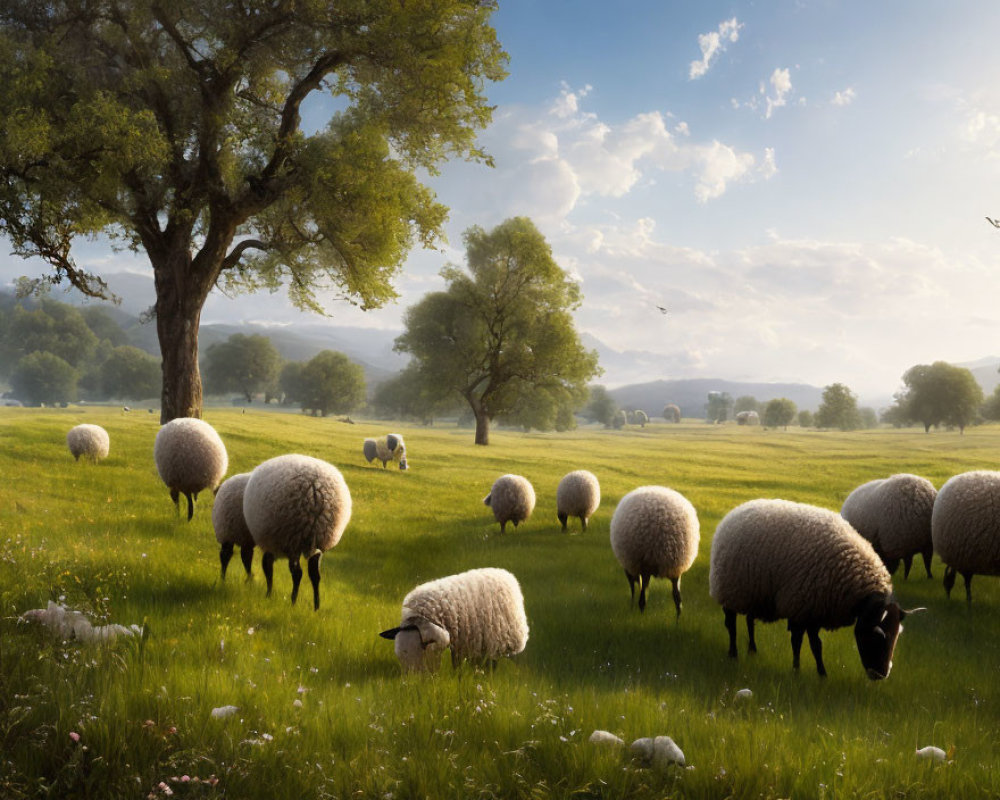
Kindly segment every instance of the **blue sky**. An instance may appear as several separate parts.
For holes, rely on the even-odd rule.
[[[977,2],[846,2],[686,3],[662,1],[514,0],[503,2],[493,21],[510,56],[510,77],[487,92],[498,109],[482,141],[496,159],[497,167],[450,163],[432,185],[452,211],[447,230],[451,245],[443,252],[413,252],[398,283],[400,302],[366,314],[334,303],[330,322],[396,330],[406,306],[443,285],[436,273],[445,262],[462,263],[461,232],[472,223],[490,227],[515,214],[531,216],[551,243],[558,262],[580,279],[585,300],[577,315],[577,326],[618,350],[648,352],[641,376],[607,364],[606,385],[658,378],[705,377],[846,384],[862,394],[891,394],[908,366],[943,359],[959,363],[1000,352],[1000,234],[983,217],[1000,215],[1000,4]],[[230,299],[214,296],[202,321],[249,320],[293,324],[303,319],[270,296]],[[80,250],[79,261],[105,269],[144,270],[143,264],[92,246]]]

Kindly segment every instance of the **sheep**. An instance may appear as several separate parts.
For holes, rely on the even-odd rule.
[[[699,521],[693,505],[680,493],[662,486],[644,486],[633,490],[623,497],[614,511],[610,525],[611,547],[629,582],[633,603],[635,598],[635,583],[640,584],[639,608],[642,613],[646,605],[646,592],[653,577],[669,578],[672,584],[674,601],[678,620],[681,612],[680,578],[696,559],[699,543]]]
[[[287,558],[293,582],[291,601],[295,605],[302,575],[300,556],[307,557],[309,577],[313,588],[314,611],[319,609],[320,560],[323,553],[337,545],[351,517],[352,501],[349,489],[340,471],[329,463],[306,455],[287,454],[264,461],[253,470],[244,490],[243,513],[254,542],[263,551],[262,566],[267,586],[267,596],[271,595],[273,580],[273,564],[276,557]]]
[[[385,469],[388,461],[398,461],[400,471],[408,469],[405,444],[401,435],[391,433],[378,439],[366,438],[363,443],[363,453],[368,464],[377,459],[381,461]]]
[[[736,659],[736,615],[746,614],[750,653],[755,653],[754,622],[788,619],[794,668],[799,669],[802,638],[807,633],[819,676],[826,676],[819,628],[834,629],[854,623],[856,642],[863,667],[871,680],[885,679],[891,670],[893,650],[902,627],[901,620],[912,612],[902,610],[893,597],[890,574],[869,543],[839,515],[826,509],[789,501],[757,499],[734,508],[719,523],[712,542],[710,561],[710,594],[723,608],[729,639],[729,656]]]
[[[563,533],[567,531],[567,523],[569,515],[581,518],[582,530],[586,531],[588,521],[600,504],[600,488],[598,480],[594,474],[585,470],[578,470],[569,473],[562,478],[558,484],[556,496],[557,508],[557,516],[561,524]]]
[[[400,626],[380,633],[383,638],[394,640],[394,650],[405,670],[434,670],[439,663],[441,650],[450,647],[453,667],[457,667],[463,659],[494,664],[499,657],[518,655],[525,649],[529,633],[522,592],[515,576],[501,568],[480,568],[437,579],[417,586],[406,595],[403,601]]]
[[[931,529],[933,548],[945,564],[943,585],[949,598],[958,573],[962,575],[965,585],[967,604],[971,606],[971,581],[974,574],[987,575],[1000,575],[1000,523],[995,512],[1000,502],[1000,471],[971,471],[952,476],[939,491],[932,510]]]
[[[240,473],[225,480],[217,491],[212,511],[212,521],[216,539],[220,546],[221,578],[225,579],[227,568],[237,544],[240,548],[240,555],[248,580],[251,576],[251,568],[255,542],[246,523],[243,511],[243,503],[245,488],[251,473]]]
[[[862,537],[870,541],[891,575],[895,573],[901,559],[904,564],[904,578],[908,578],[914,555],[922,555],[928,578],[932,578],[931,563],[933,552],[931,532],[931,516],[937,492],[932,483],[926,479],[915,475],[903,473],[893,475],[888,478],[870,481],[854,489],[845,500],[840,513]]]
[[[93,424],[81,424],[72,428],[66,435],[66,439],[68,447],[75,460],[79,461],[81,456],[95,464],[109,455],[110,441],[107,431],[100,426]]]
[[[535,505],[535,492],[530,482],[523,476],[511,474],[505,474],[497,479],[493,484],[490,492],[483,500],[484,505],[491,507],[496,521],[500,523],[500,533],[504,535],[506,522],[512,522],[515,528],[530,517]]]
[[[170,490],[170,497],[179,511],[179,495],[183,494],[187,500],[187,520],[191,520],[198,493],[206,489],[215,490],[221,482],[228,468],[228,457],[226,449],[219,435],[211,425],[200,419],[187,417],[173,419],[162,426],[156,435],[154,447],[154,458],[159,475]]]

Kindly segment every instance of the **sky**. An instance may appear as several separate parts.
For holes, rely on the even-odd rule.
[[[968,362],[1000,352],[1000,233],[984,217],[1000,218],[1000,4],[965,0],[887,0],[878,3],[795,0],[723,3],[656,0],[503,0],[492,21],[510,58],[508,79],[486,89],[495,117],[480,139],[497,166],[450,162],[430,184],[451,211],[444,250],[412,252],[396,284],[400,299],[382,309],[364,312],[333,302],[328,323],[399,331],[404,310],[428,292],[445,288],[438,272],[445,263],[463,264],[462,232],[473,224],[489,229],[512,215],[528,215],[545,235],[559,264],[580,281],[584,301],[576,313],[577,327],[615,350],[645,352],[643,380],[703,377],[758,381],[843,382],[859,394],[891,395],[908,367],[937,360]],[[229,299],[215,292],[206,305],[202,322],[316,323],[323,318],[300,314],[278,296],[258,295]],[[98,241],[76,250],[77,261],[106,275],[118,270],[150,274],[145,262],[106,249]],[[612,387],[638,379],[606,358],[600,382]],[[4,264],[0,279],[32,272],[32,264]],[[316,102],[305,121],[321,125],[325,104]]]

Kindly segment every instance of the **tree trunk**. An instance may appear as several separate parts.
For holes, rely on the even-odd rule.
[[[192,280],[188,286],[183,280],[176,279],[175,275],[189,274],[187,270],[174,270],[154,268],[156,291],[156,322],[161,354],[162,383],[160,424],[179,417],[201,417],[203,396],[202,385],[198,363],[198,339],[201,310],[207,293]]]
[[[475,445],[489,445],[489,418],[485,412],[481,409],[475,409],[476,424]]]

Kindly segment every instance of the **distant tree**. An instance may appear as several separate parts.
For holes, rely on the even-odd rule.
[[[99,341],[107,341],[114,347],[128,344],[128,335],[109,313],[102,306],[89,306],[80,311],[87,325]]]
[[[581,302],[578,284],[554,260],[548,243],[529,218],[519,217],[507,220],[489,232],[475,225],[464,233],[468,270],[448,265],[440,272],[447,284],[446,291],[430,293],[405,313],[405,332],[396,339],[396,350],[413,354],[426,380],[451,390],[466,400],[476,418],[475,444],[488,445],[491,419],[515,416],[521,405],[536,406],[541,402],[533,393],[544,392],[555,406],[574,403],[589,380],[600,372],[596,352],[584,349],[570,314]]]
[[[301,401],[305,394],[305,390],[303,382],[303,372],[305,365],[301,362],[286,362],[280,371],[278,384],[282,395],[282,401],[287,404],[297,403]]]
[[[105,397],[135,400],[159,397],[161,374],[159,360],[139,348],[124,345],[115,348],[100,367],[101,387]]]
[[[71,401],[75,399],[78,372],[68,362],[51,352],[37,351],[26,356],[19,361],[12,372],[10,381],[15,396],[29,405],[48,404]]]
[[[792,422],[796,415],[797,409],[795,403],[787,398],[774,398],[766,404],[763,417],[763,424],[767,427],[773,428],[782,427],[786,428]]]
[[[839,383],[835,383],[824,388],[821,404],[815,416],[815,423],[818,428],[835,428],[845,431],[854,430],[861,426],[861,420],[857,405],[857,398],[846,385]]]
[[[602,424],[606,427],[611,427],[618,406],[605,387],[598,385],[591,385],[589,389],[590,399],[584,411],[585,416],[594,421]]]
[[[1000,421],[1000,385],[997,385],[994,389],[993,393],[986,399],[981,409],[981,413],[984,419],[992,421]]]
[[[983,401],[983,392],[970,370],[952,365],[941,360],[929,365],[917,365],[909,369],[903,376],[905,388],[899,401],[906,410],[906,417],[924,424],[925,432],[941,424],[957,427],[964,433],[964,428],[975,420]]]
[[[763,406],[754,396],[739,396],[734,402],[732,408],[734,415],[742,411],[752,411],[760,413]]]
[[[302,396],[298,399],[303,409],[326,416],[330,413],[348,413],[362,405],[365,401],[366,391],[364,373],[361,366],[350,361],[348,357],[342,353],[325,350],[319,353],[304,365],[300,375]]]
[[[25,356],[38,351],[52,353],[74,367],[81,367],[91,359],[99,341],[88,326],[81,312],[72,306],[44,297],[35,309],[29,310],[18,304],[7,316],[0,349],[0,366],[6,364],[8,370]]]
[[[681,421],[681,410],[676,404],[668,404],[664,407],[662,415],[667,422],[678,423]]]
[[[249,335],[233,334],[226,341],[211,345],[205,354],[203,367],[206,389],[211,393],[240,392],[249,404],[255,394],[265,392],[275,385],[281,370],[281,357],[269,338],[258,334]]]
[[[879,422],[877,413],[875,409],[870,407],[860,407],[859,412],[860,426],[865,429],[873,429],[878,427]]]
[[[415,361],[411,361],[406,368],[394,376],[378,384],[373,393],[372,402],[377,414],[384,417],[409,419],[416,419],[427,425],[432,424],[435,417],[447,414],[457,413],[461,401],[450,393],[424,381]]]
[[[730,412],[733,406],[733,398],[726,392],[713,391],[708,393],[708,401],[706,405],[706,417],[707,421],[715,423],[725,422],[729,417]]]
[[[563,431],[575,429],[576,425],[574,410],[582,405],[588,395],[584,386],[569,393],[558,392],[554,394],[542,389],[531,392],[518,403],[511,412],[498,416],[498,420],[505,424],[521,427],[526,431],[533,429],[543,431]]]
[[[799,426],[805,428],[812,427],[814,423],[813,414],[810,410],[806,409],[798,411],[798,422]]]

